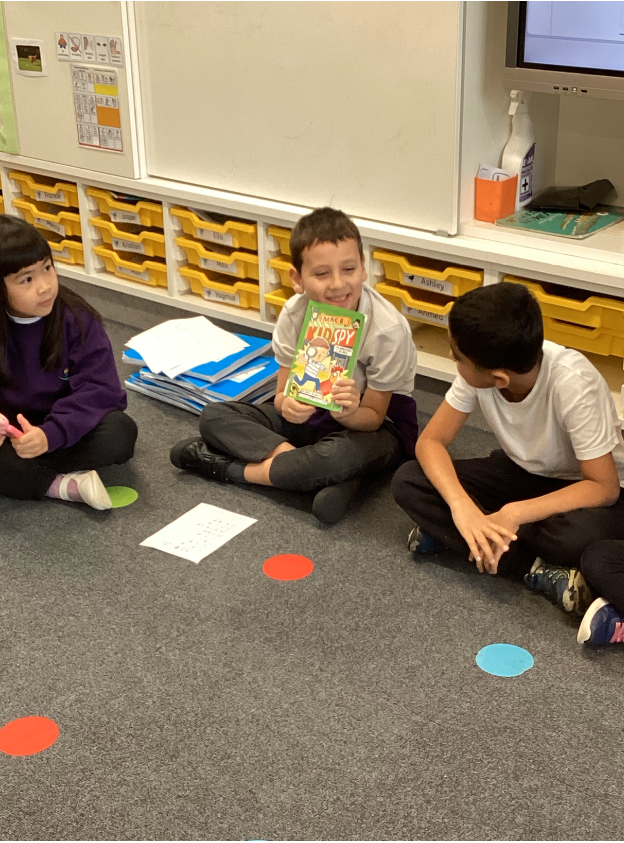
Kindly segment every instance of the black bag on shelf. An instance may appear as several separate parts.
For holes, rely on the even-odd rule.
[[[551,210],[576,212],[591,211],[598,205],[603,203],[611,194],[615,194],[615,186],[607,179],[600,179],[582,186],[557,187],[552,186],[539,193],[525,208],[531,210]]]

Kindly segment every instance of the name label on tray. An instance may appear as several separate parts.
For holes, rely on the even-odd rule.
[[[208,229],[198,228],[198,235],[203,240],[217,242],[227,246],[233,246],[233,235]]]
[[[203,268],[227,273],[237,275],[238,272],[236,262],[228,263],[200,257],[200,266]]]
[[[113,250],[130,251],[141,254],[145,254],[145,248],[143,242],[136,242],[115,237],[112,237],[112,242]]]
[[[240,305],[240,298],[238,293],[229,293],[207,288],[203,288],[203,295],[204,299],[209,300],[216,301],[229,304]]]
[[[61,235],[65,235],[65,226],[59,223],[35,216],[34,219],[36,224],[42,227]]]
[[[55,192],[49,192],[41,190],[35,190],[35,196],[38,201],[43,201],[53,203],[65,203],[65,193],[62,189]]]
[[[61,260],[65,259],[69,260],[71,256],[68,248],[64,247],[63,249],[57,251],[52,249],[52,253],[55,258]]]
[[[438,325],[447,326],[448,328],[448,315],[440,315],[424,310],[409,307],[402,303],[402,311],[403,315],[422,321]]]
[[[424,276],[405,273],[403,275],[403,282],[408,285],[424,289],[430,289],[443,294],[449,295],[453,295],[453,287],[452,283],[448,281],[444,281]]]
[[[139,280],[147,282],[150,280],[149,271],[134,270],[121,266],[116,266],[119,273],[124,275],[133,279]]]
[[[109,213],[110,217],[113,222],[118,222],[136,224],[141,224],[140,215],[139,213],[133,211],[129,211],[114,209],[110,209]]]

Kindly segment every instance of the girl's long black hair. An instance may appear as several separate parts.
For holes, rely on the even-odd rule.
[[[7,347],[10,321],[7,312],[8,298],[5,277],[43,260],[53,260],[50,246],[43,236],[36,228],[20,218],[0,213],[0,387],[9,387],[13,386],[8,370]],[[59,283],[58,294],[50,314],[44,317],[45,325],[40,351],[41,365],[44,371],[52,371],[61,365],[63,345],[63,318],[66,307],[74,314],[83,333],[83,328],[80,318],[80,312],[88,314],[101,322],[101,315],[79,295]]]

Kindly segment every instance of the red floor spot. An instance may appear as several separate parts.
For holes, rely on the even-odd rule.
[[[11,721],[0,729],[0,751],[13,756],[26,756],[38,753],[52,745],[58,739],[60,729],[55,722],[49,718],[37,716],[28,716]]]
[[[263,572],[270,578],[286,581],[297,580],[308,576],[312,571],[314,566],[311,560],[303,556],[294,554],[280,554],[272,557],[266,560],[263,566]]]

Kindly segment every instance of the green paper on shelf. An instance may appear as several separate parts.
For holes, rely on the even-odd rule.
[[[118,508],[128,506],[137,500],[138,494],[135,490],[129,487],[121,486],[111,486],[106,488],[112,503],[113,508]]]
[[[496,225],[527,231],[534,231],[545,234],[577,239],[582,239],[624,220],[624,207],[604,205],[600,205],[590,212],[569,213],[553,211],[537,210],[520,210],[511,215],[496,221]]]

